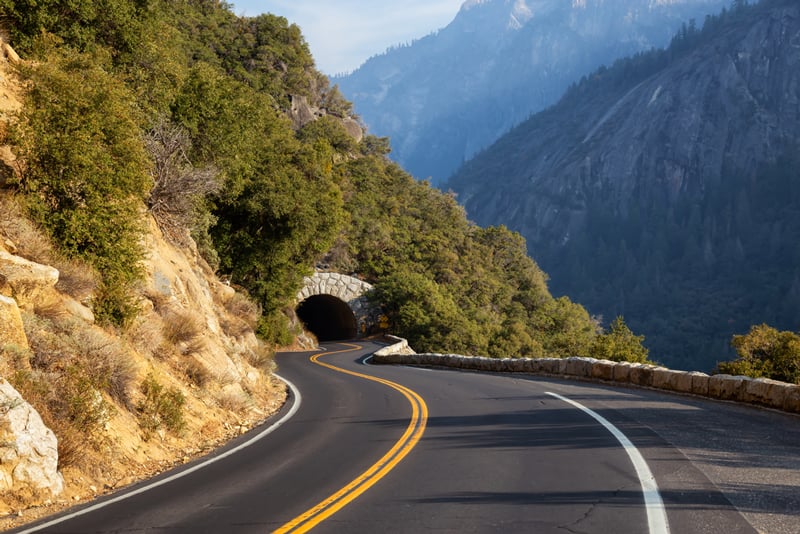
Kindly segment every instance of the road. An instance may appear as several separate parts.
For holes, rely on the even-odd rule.
[[[279,372],[301,392],[296,412],[286,420],[289,405],[276,418],[282,424],[232,455],[218,450],[210,464],[178,478],[143,492],[143,484],[126,491],[142,492],[123,499],[125,492],[80,510],[86,512],[36,530],[26,527],[22,532],[94,533],[131,532],[207,533],[301,532],[310,527],[316,532],[377,532],[694,533],[798,533],[800,524],[800,418],[771,411],[651,391],[517,375],[500,375],[362,364],[362,359],[378,346],[362,342],[363,348],[351,351],[352,345],[325,345],[332,354],[290,353],[278,355]],[[242,446],[265,430],[259,428],[233,442],[226,450]]]

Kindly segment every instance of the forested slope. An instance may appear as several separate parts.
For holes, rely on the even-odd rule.
[[[798,82],[800,15],[796,1],[765,0],[755,6],[736,1],[734,8],[706,20],[702,28],[690,25],[677,34],[669,48],[634,56],[593,72],[567,92],[559,104],[531,118],[466,165],[449,182],[478,224],[505,224],[526,236],[530,252],[552,276],[553,291],[580,300],[594,313],[610,317],[623,314],[636,331],[644,334],[654,357],[672,367],[709,370],[731,356],[731,335],[744,333],[754,324],[765,323],[795,331],[800,321],[800,273],[798,269],[798,154],[800,127]]]

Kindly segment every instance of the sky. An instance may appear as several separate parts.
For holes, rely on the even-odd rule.
[[[300,27],[314,57],[318,69],[329,76],[353,71],[370,57],[381,53],[391,46],[407,43],[444,27],[454,19],[464,0],[405,0],[401,2],[380,0],[232,0],[232,10],[236,15],[254,16],[267,12],[282,16]]]

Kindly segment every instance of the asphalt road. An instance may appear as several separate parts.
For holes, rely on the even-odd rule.
[[[547,533],[800,533],[800,418],[776,412],[638,389],[621,389],[592,384],[514,375],[494,375],[455,371],[367,365],[360,361],[377,346],[366,344],[364,349],[320,356],[320,362],[351,372],[378,377],[380,383],[311,362],[312,353],[279,354],[279,373],[298,388],[302,400],[291,418],[285,419],[289,406],[272,421],[283,419],[280,427],[231,455],[218,450],[213,463],[149,490],[95,509],[36,531],[82,533],[140,532],[199,533],[301,532],[311,526],[315,532],[524,532]],[[657,491],[634,465],[637,455],[657,483]],[[229,450],[264,432],[257,429],[231,443]],[[327,350],[347,349],[345,345],[328,344]]]

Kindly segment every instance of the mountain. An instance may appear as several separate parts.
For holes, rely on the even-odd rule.
[[[463,162],[532,114],[556,102],[570,84],[589,72],[620,57],[667,44],[674,33],[693,18],[701,22],[707,14],[718,12],[728,0],[477,0],[464,2],[454,21],[438,32],[370,59],[352,74],[331,79],[352,102],[372,134],[392,138],[393,158],[414,176],[439,184]]]
[[[707,20],[703,28],[680,33],[668,49],[621,60],[609,69],[600,69],[572,88],[558,104],[524,122],[460,169],[448,184],[478,224],[505,224],[526,236],[529,252],[550,275],[553,294],[568,294],[605,318],[623,314],[633,330],[643,334],[654,358],[675,367],[707,369],[730,356],[730,336],[761,322],[796,331],[800,320],[800,150],[800,6],[793,0],[766,0],[755,6],[741,5]]]

